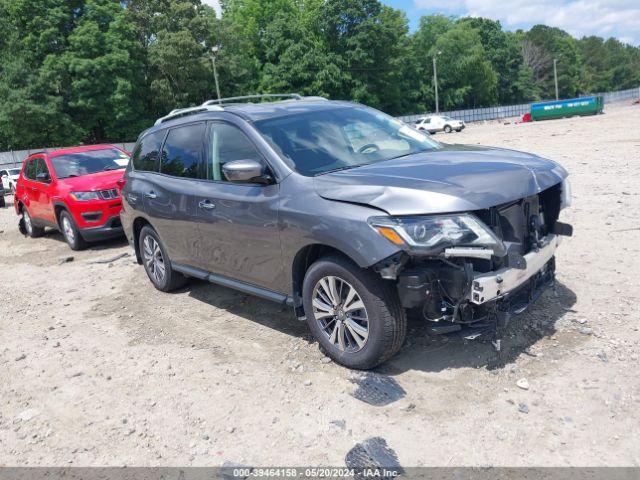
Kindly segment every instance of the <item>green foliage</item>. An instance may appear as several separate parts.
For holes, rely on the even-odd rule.
[[[435,109],[433,58],[437,63],[441,110],[523,102],[554,97],[553,59],[557,60],[560,96],[569,97],[584,93],[637,87],[640,83],[640,48],[593,36],[577,40],[560,29],[538,25],[526,32],[504,32],[499,22],[482,18],[453,18],[435,14],[421,18],[416,32],[409,34],[406,15],[375,0],[222,0],[222,19],[199,0],[0,0],[0,150],[95,142],[132,140],[155,119],[175,108],[195,105],[215,96],[212,46],[220,46],[215,58],[222,96],[293,92],[361,102],[396,115]]]

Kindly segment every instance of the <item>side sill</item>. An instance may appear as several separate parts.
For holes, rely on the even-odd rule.
[[[286,305],[293,306],[293,300],[291,297],[275,292],[271,290],[244,282],[208,272],[204,270],[193,267],[175,263],[171,263],[173,269],[188,276],[196,278],[227,287],[252,295]]]

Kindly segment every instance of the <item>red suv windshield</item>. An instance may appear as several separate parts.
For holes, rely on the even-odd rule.
[[[56,156],[51,158],[52,165],[57,177],[61,179],[91,174],[103,171],[121,169],[125,168],[130,158],[123,152],[117,149],[111,149],[95,150]]]

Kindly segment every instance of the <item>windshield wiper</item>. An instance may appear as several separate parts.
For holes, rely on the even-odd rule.
[[[109,171],[118,169],[123,167],[113,166],[105,166],[107,167],[103,168],[103,171]]]

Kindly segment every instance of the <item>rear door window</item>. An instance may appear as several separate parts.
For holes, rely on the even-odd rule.
[[[133,166],[135,170],[157,172],[159,171],[160,156],[160,152],[166,131],[162,130],[147,135],[139,141],[135,148],[132,156]]]
[[[203,162],[204,142],[206,127],[204,123],[198,123],[179,127],[171,129],[168,134],[162,151],[160,172],[164,174],[179,177],[198,179],[203,179],[206,175],[205,168]]]
[[[28,160],[25,166],[24,171],[24,177],[27,179],[31,180],[35,180],[36,178],[36,163],[37,159],[30,159],[32,160]]]

